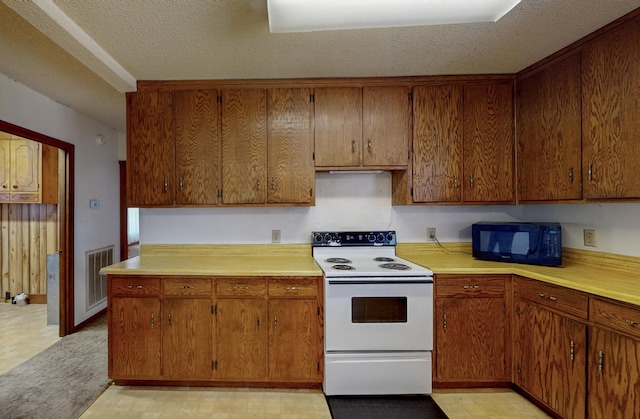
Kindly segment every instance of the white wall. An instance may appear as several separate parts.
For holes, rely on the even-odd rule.
[[[5,121],[57,139],[75,145],[75,251],[74,255],[75,283],[75,323],[78,324],[107,306],[106,303],[89,311],[86,309],[85,262],[85,252],[111,245],[116,245],[115,256],[119,255],[119,196],[118,133],[104,125],[99,123],[24,86],[0,74],[0,119]],[[89,209],[89,202],[92,198],[100,201],[100,209]],[[99,133],[105,138],[105,145],[101,146],[97,145],[95,139]]]
[[[582,228],[597,228],[598,247],[585,249],[640,256],[640,219],[637,215],[640,204],[598,204],[503,206],[391,206],[391,178],[389,173],[371,174],[334,174],[318,173],[316,179],[316,207],[232,208],[171,209],[141,209],[141,243],[151,244],[172,243],[270,243],[272,229],[280,229],[282,243],[310,243],[310,232],[317,230],[354,230],[383,229],[396,230],[400,242],[426,242],[426,227],[436,227],[440,242],[471,241],[471,223],[478,221],[557,221],[563,224],[564,246],[582,248]]]

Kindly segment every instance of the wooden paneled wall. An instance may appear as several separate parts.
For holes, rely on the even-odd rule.
[[[58,225],[58,206],[50,204],[0,204],[0,263],[2,275],[0,281],[0,301],[4,301],[7,290],[14,296],[21,293],[47,295],[46,255],[59,250]]]

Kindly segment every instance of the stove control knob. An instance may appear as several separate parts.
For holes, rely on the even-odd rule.
[[[322,235],[320,233],[316,233],[314,236],[314,241],[317,242],[322,242]]]
[[[328,243],[329,242],[331,241],[331,235],[328,233],[327,232],[324,236],[324,241]]]
[[[382,233],[378,233],[377,237],[377,241],[379,242],[383,242],[384,240],[384,234]]]
[[[393,236],[390,232],[386,237],[387,241],[391,242],[393,240]]]
[[[374,242],[376,237],[374,234],[369,234],[368,236],[367,234],[367,238],[369,242]]]

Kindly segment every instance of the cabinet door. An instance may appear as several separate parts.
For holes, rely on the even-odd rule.
[[[0,131],[0,135],[7,138],[0,138],[0,164],[2,165],[0,168],[0,202],[8,202],[10,199],[10,158],[11,154],[10,147],[11,142],[10,139],[10,135]]]
[[[361,166],[362,162],[362,88],[318,88],[314,90],[315,104],[315,166],[338,167]]]
[[[505,301],[504,297],[490,298],[468,297],[470,298],[436,298],[436,354],[437,358],[436,367],[436,376],[438,381],[458,381],[462,382],[487,381],[510,381],[506,355],[507,351],[505,332],[507,323]]]
[[[217,305],[217,335],[216,339],[217,349],[217,370],[219,378],[231,379],[240,381],[253,380],[266,380],[268,369],[268,331],[269,325],[267,299],[219,299]]]
[[[163,347],[163,378],[168,379],[206,379],[212,377],[212,325],[211,300],[207,298],[164,298],[163,303],[163,322],[164,326]]]
[[[158,378],[161,373],[161,331],[160,300],[156,298],[136,297],[117,297],[112,299],[109,327],[110,363],[110,377],[116,379],[135,379]]]
[[[585,198],[640,198],[640,165],[640,147],[638,147],[638,132],[640,132],[640,101],[637,96],[640,89],[640,49],[636,47],[640,42],[640,25],[628,25],[590,44],[583,50],[582,85],[583,162],[584,192]]]
[[[409,158],[411,103],[409,99],[410,88],[406,87],[364,87],[363,92],[363,120],[362,124],[363,134],[363,166],[407,166]]]
[[[464,165],[463,198],[465,202],[514,202],[514,149],[513,84],[509,83],[499,83],[468,85],[464,87],[464,146],[463,159]]]
[[[413,142],[413,202],[461,202],[462,150],[463,133],[462,118],[463,107],[462,94],[462,87],[453,85],[443,85],[439,86],[416,86],[413,91],[413,107],[414,119]]]
[[[269,332],[269,377],[275,380],[286,381],[321,381],[319,361],[318,332],[318,306],[316,298],[308,299],[284,299],[272,298],[269,302],[270,323]]]
[[[266,91],[262,89],[235,89],[222,91],[222,166],[223,204],[253,204],[266,202],[267,181],[266,177],[267,155]]]
[[[175,158],[174,131],[172,104],[172,92],[135,92],[127,94],[127,172],[128,206],[132,207],[157,206],[173,205],[174,201]]]
[[[566,59],[522,80],[517,80],[517,102],[518,178],[519,198],[523,201],[533,201],[574,200],[582,198],[581,154],[581,115],[580,54],[575,54]]]
[[[640,341],[593,326],[590,330],[589,359],[589,389],[588,408],[589,418],[619,419],[640,417]]]
[[[524,300],[517,302],[516,315],[516,337],[514,341],[514,353],[515,365],[514,382],[526,390],[564,418],[584,418],[586,398],[586,362],[587,340],[586,325],[557,314]]]
[[[268,94],[268,186],[268,203],[287,203],[312,204],[315,174],[313,160],[313,145],[311,91],[305,87],[297,89],[269,89]]]
[[[173,92],[173,107],[175,123],[175,138],[176,194],[175,199],[177,205],[214,205],[218,203],[218,194],[220,178],[220,116],[216,90],[185,90]]]

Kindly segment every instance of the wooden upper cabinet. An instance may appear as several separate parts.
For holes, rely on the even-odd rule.
[[[463,133],[462,119],[463,105],[463,91],[461,86],[455,85],[436,85],[432,86],[416,86],[413,90],[413,111],[414,117],[413,140],[413,202],[461,202],[461,188]]]
[[[128,206],[133,207],[158,206],[169,206],[174,204],[175,155],[172,92],[144,92],[127,93],[127,172]]]
[[[406,168],[409,162],[409,145],[411,110],[408,87],[345,87],[343,88],[316,88],[314,92],[315,102],[315,166],[334,168],[363,168],[380,167]]]
[[[266,89],[229,89],[222,91],[222,180],[223,189],[222,194],[223,204],[260,204],[266,202],[268,182],[267,177],[267,152]]]
[[[581,125],[581,63],[580,54],[573,54],[567,58],[525,78],[517,80],[517,122],[518,188],[520,201],[539,201],[578,200],[582,198],[581,154],[582,150]]]
[[[582,52],[582,98],[583,108],[582,121],[584,197],[588,199],[625,198],[640,198],[640,148],[638,140],[640,129],[640,101],[638,97],[640,86],[640,25],[632,24],[617,30],[589,44]]]
[[[58,148],[31,140],[2,132],[0,136],[0,202],[9,203],[33,203],[56,204],[58,200]]]
[[[407,166],[409,161],[410,128],[411,114],[410,87],[363,87],[363,118],[362,122],[363,138],[362,150],[364,166]]]
[[[173,93],[173,109],[175,128],[175,168],[176,174],[175,183],[176,187],[175,200],[176,205],[214,205],[218,203],[218,191],[220,187],[220,112],[218,104],[218,90],[180,90]]]
[[[514,146],[513,82],[503,83],[470,84],[464,86],[464,143],[463,150],[464,178],[463,201],[468,202],[490,202],[505,203],[514,202]]]
[[[268,203],[275,204],[289,203],[310,204],[314,203],[313,194],[315,175],[313,160],[313,120],[311,98],[311,91],[307,88],[279,88],[268,90],[267,95],[268,123],[268,156],[267,175]]]
[[[322,167],[357,167],[361,165],[362,157],[362,89],[355,87],[350,88],[318,88],[314,90],[315,106],[315,166]]]

